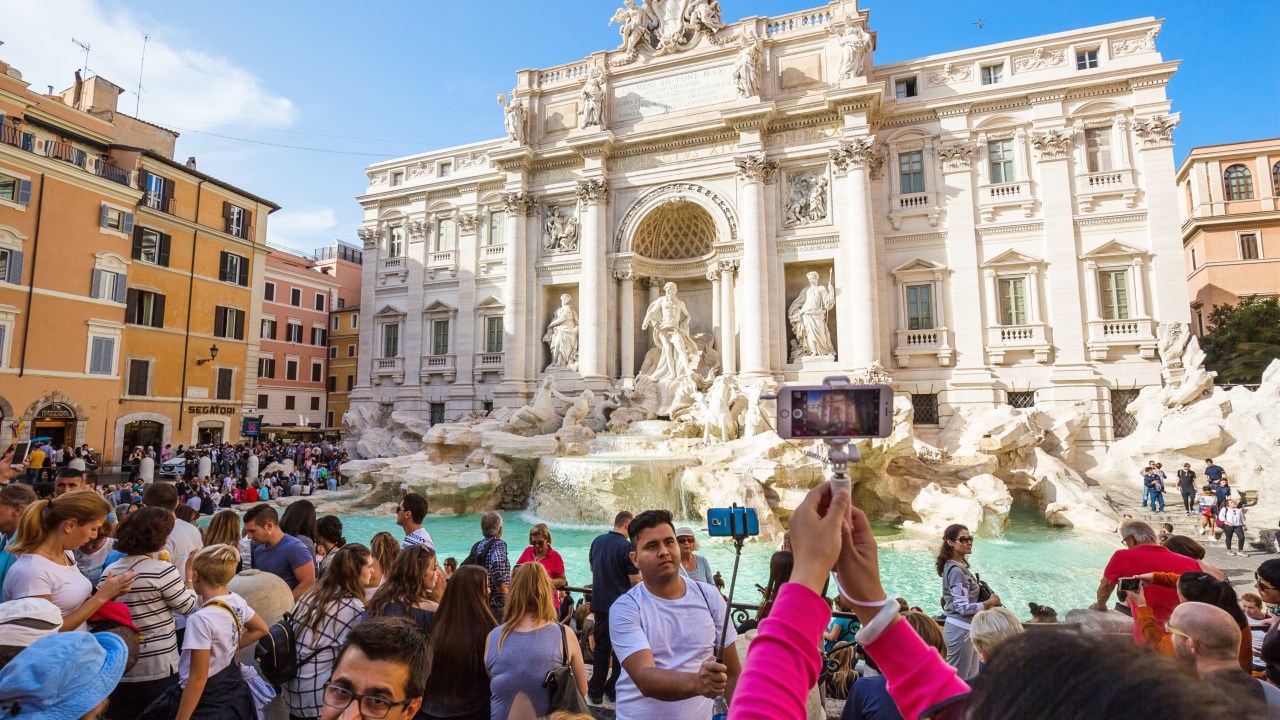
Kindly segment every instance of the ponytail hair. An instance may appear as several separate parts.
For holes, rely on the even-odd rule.
[[[954,558],[955,554],[953,543],[967,527],[960,524],[952,524],[947,527],[943,534],[943,540],[938,554],[936,560],[936,570],[938,575],[942,578],[945,564]]]
[[[1203,572],[1193,571],[1180,574],[1177,585],[1179,593],[1188,601],[1204,603],[1218,607],[1227,612],[1240,627],[1247,627],[1248,620],[1240,606],[1236,592],[1230,581],[1222,580]]]
[[[14,540],[8,545],[7,550],[13,554],[34,552],[64,521],[72,520],[81,526],[104,521],[112,510],[110,503],[103,497],[95,492],[71,492],[56,498],[50,498],[30,503],[22,513]]]

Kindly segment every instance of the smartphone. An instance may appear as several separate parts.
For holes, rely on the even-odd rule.
[[[11,461],[11,468],[21,468],[29,454],[31,443],[28,441],[20,441],[15,444]]]
[[[777,395],[778,435],[786,439],[861,438],[887,437],[891,432],[893,424],[893,390],[888,384],[836,386],[825,385],[805,386],[783,386]]]
[[[708,534],[713,537],[735,537],[756,536],[760,534],[758,517],[754,508],[730,507],[732,508],[712,508],[708,510]]]
[[[1127,577],[1125,578],[1121,578],[1119,584],[1119,590],[1125,592],[1135,592],[1141,590],[1141,581],[1135,577]]]

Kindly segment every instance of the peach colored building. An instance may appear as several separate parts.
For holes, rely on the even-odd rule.
[[[1182,211],[1182,232],[1193,332],[1200,336],[1211,330],[1209,319],[1215,305],[1233,304],[1246,297],[1265,297],[1280,294],[1280,138],[1193,148],[1177,172]]]

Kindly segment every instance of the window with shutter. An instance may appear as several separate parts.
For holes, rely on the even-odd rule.
[[[273,302],[275,299],[275,284],[269,282],[264,284],[264,288],[263,293],[265,301]]]
[[[8,251],[2,251],[4,255],[4,263],[3,272],[0,272],[0,277],[3,277],[4,281],[13,284],[18,285],[22,284],[24,253],[20,251],[6,250]]]
[[[225,331],[226,323],[227,308],[219,306],[215,308],[214,333],[215,337],[226,337]]]
[[[102,375],[112,375],[114,355],[114,338],[95,336],[91,337],[89,374]]]
[[[319,382],[322,380],[323,368],[322,364],[313,362],[311,368],[311,382]]]
[[[8,336],[9,326],[4,324],[0,324],[0,368],[6,368],[9,366],[6,342]]]
[[[92,272],[91,281],[91,289],[90,296],[96,299],[101,297],[102,285],[102,277],[103,271],[95,268]]]
[[[128,365],[127,393],[132,396],[143,397],[149,394],[150,361],[145,359],[130,358]]]
[[[157,260],[157,264],[168,268],[170,264],[170,252],[171,236],[162,232],[159,236],[159,250]]]
[[[320,408],[320,397],[312,397],[310,400],[310,409],[313,411],[318,411]]]
[[[243,311],[237,310],[232,310],[233,316],[233,332],[232,337],[237,340],[244,340],[244,321],[245,317]]]
[[[285,410],[294,410],[296,401],[295,396],[291,395],[285,395]]]
[[[230,368],[219,368],[217,372],[217,378],[216,399],[221,400],[231,400],[233,397],[233,392],[234,370]]]
[[[298,362],[295,360],[286,360],[286,371],[285,380],[297,380],[298,372]]]

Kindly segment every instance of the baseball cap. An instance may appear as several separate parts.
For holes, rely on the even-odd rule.
[[[40,639],[14,657],[12,661],[0,671],[0,713],[28,720],[78,720],[104,700],[114,690],[124,673],[127,656],[126,643],[116,635],[107,633],[67,632],[53,634]]]
[[[59,631],[63,623],[61,611],[51,601],[41,598],[24,598],[0,603],[0,645],[28,647],[38,640]]]

